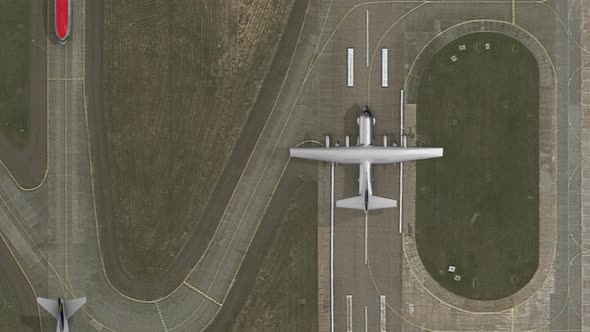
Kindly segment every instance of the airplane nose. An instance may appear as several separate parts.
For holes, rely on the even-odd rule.
[[[362,110],[361,116],[364,117],[368,116],[371,117],[372,117],[372,113],[370,111],[368,106],[366,105],[365,105]]]

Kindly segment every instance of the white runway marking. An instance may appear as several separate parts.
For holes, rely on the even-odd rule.
[[[365,213],[364,218],[364,261],[366,265],[368,262],[368,234],[367,236],[368,230],[368,214]]]
[[[334,272],[334,259],[333,255],[334,251],[334,163],[331,163],[331,190],[330,221],[330,314],[331,328],[331,332],[334,332],[334,278],[333,280]]]
[[[346,295],[346,303],[347,317],[347,321],[346,325],[347,325],[346,331],[348,332],[352,332],[352,295]]]
[[[399,202],[398,209],[399,213],[398,226],[398,231],[401,235],[403,231],[403,162],[400,162],[399,188]],[[404,131],[404,91],[403,88],[400,92],[400,146],[406,147]]]
[[[347,51],[347,87],[353,87],[354,85],[354,49],[352,48],[348,48]]]
[[[381,81],[382,79],[381,86],[384,87],[388,87],[388,48],[382,48],[381,51],[381,58],[382,74]]]
[[[367,306],[365,306],[364,309],[364,332],[367,332],[368,330],[367,313]]]
[[[380,295],[380,332],[386,332],[386,296],[384,295]]]
[[[367,8],[366,13],[366,66],[369,67],[369,11]]]

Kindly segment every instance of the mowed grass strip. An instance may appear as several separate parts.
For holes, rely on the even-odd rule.
[[[444,158],[416,162],[416,239],[420,257],[430,275],[447,289],[464,297],[481,300],[499,299],[516,292],[530,280],[538,267],[539,237],[539,84],[538,66],[534,57],[522,44],[504,35],[491,33],[477,33],[462,37],[446,46],[436,54],[422,77],[418,92],[417,117],[417,144],[428,146],[440,146],[445,149]],[[454,273],[448,272],[449,265],[457,267]]]
[[[8,283],[8,278],[0,269],[0,317],[3,317],[0,321],[0,331],[22,331],[22,326],[21,318],[22,314],[16,296],[14,287]],[[15,264],[11,260],[10,264]]]
[[[4,241],[0,238],[0,262],[2,262],[2,268],[0,268],[0,331],[14,332],[25,331],[39,331],[41,327],[37,312],[37,306],[32,288],[28,283],[25,276],[19,268],[9,249]]]
[[[0,36],[3,45],[0,49],[0,129],[5,137],[15,146],[21,148],[27,144],[27,124],[29,101],[29,86],[30,80],[29,76],[30,54],[30,1],[1,1],[0,6]]]
[[[293,0],[253,0],[242,3],[231,1],[155,0],[147,4],[131,0],[106,0],[105,4],[104,51],[104,113],[111,178],[113,210],[118,253],[124,270],[132,278],[153,280],[170,265],[191,236],[200,219],[256,97],[277,46]]]
[[[317,302],[317,183],[307,178],[301,180],[297,186],[293,188],[288,207],[283,214],[271,245],[259,271],[254,285],[233,326],[232,331],[277,331],[310,332],[317,331],[317,315],[318,311]]]

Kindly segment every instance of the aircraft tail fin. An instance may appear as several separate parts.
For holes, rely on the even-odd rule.
[[[377,196],[368,196],[368,210],[374,210],[397,207],[397,202],[398,201]],[[361,210],[365,211],[365,197],[362,195],[356,196],[336,201],[336,206],[342,208],[354,209]]]

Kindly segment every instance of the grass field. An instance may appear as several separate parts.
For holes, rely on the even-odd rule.
[[[523,45],[508,37],[499,34],[479,33],[465,36],[451,43],[437,53],[422,77],[418,93],[417,116],[417,144],[443,147],[445,156],[440,159],[418,162],[416,172],[416,237],[419,254],[428,272],[443,286],[455,293],[468,298],[485,300],[501,298],[516,292],[532,278],[538,266],[539,240],[539,119],[538,115],[539,85],[538,67],[535,58]],[[449,265],[456,266],[456,273],[447,272]],[[456,274],[462,276],[460,281],[453,280]],[[460,45],[465,45],[466,51],[459,50]],[[453,55],[457,57],[456,63],[450,59]]]
[[[288,208],[284,212],[271,245],[260,269],[254,285],[232,328],[233,332],[268,331],[277,331],[310,332],[317,331],[317,213],[317,185],[313,180],[305,179],[293,188]]]
[[[29,92],[30,30],[30,15],[29,11],[30,1],[3,1],[0,5],[0,37],[4,46],[0,48],[0,129],[5,137],[17,147],[23,147],[27,142],[27,118],[29,102]]]
[[[11,285],[7,283],[8,278],[4,276],[2,271],[0,269],[0,318],[0,331],[21,331],[20,327],[22,326],[20,317],[21,315],[20,309],[17,304],[18,302],[14,292],[16,292]],[[13,265],[13,262],[9,263]]]
[[[0,238],[0,262],[2,262],[2,268],[0,268],[0,331],[14,332],[21,331],[40,331],[40,326],[34,294],[32,289],[19,269],[5,242]]]
[[[187,242],[200,219],[256,97],[275,51],[293,0],[207,1],[179,0],[156,0],[149,7],[132,0],[107,0],[105,4],[105,37],[104,64],[104,108],[108,156],[110,161],[113,205],[119,255],[124,269],[132,278],[154,279],[165,270]]]

